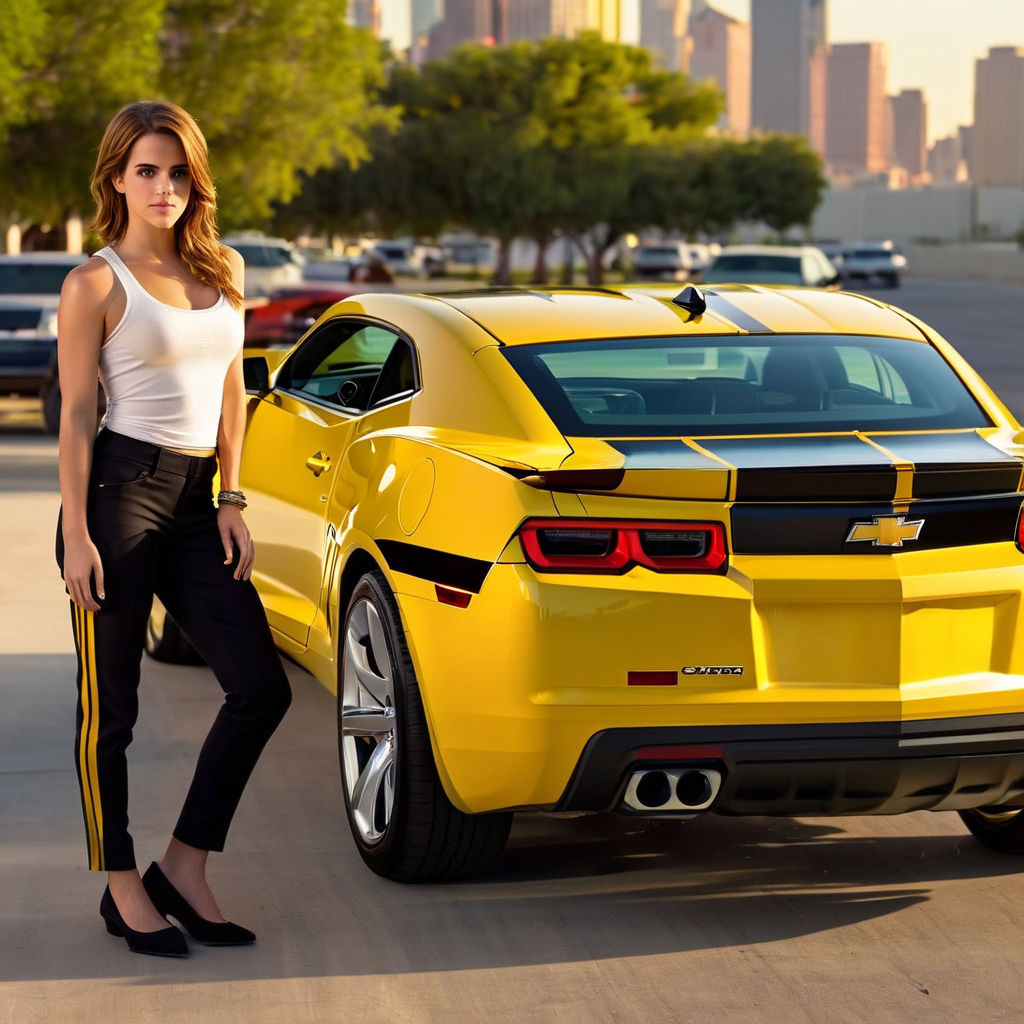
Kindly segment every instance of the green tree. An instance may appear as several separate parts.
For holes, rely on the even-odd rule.
[[[401,223],[414,230],[448,221],[498,238],[497,281],[508,280],[508,254],[513,237],[533,236],[541,255],[557,231],[567,232],[586,253],[593,275],[600,276],[600,257],[634,221],[631,206],[645,146],[686,133],[698,134],[717,117],[721,97],[707,86],[695,86],[683,76],[655,71],[646,50],[606,42],[593,32],[571,40],[554,37],[538,43],[518,43],[491,48],[470,45],[457,49],[447,60],[430,63],[421,70],[395,66],[386,96],[404,112],[398,135],[377,137],[372,164],[362,173],[341,167],[321,175],[310,185],[315,198],[331,193],[364,196],[375,208],[374,223]],[[539,263],[534,276],[543,281],[547,269]]]
[[[600,284],[606,255],[626,231],[645,221],[643,213],[650,205],[647,187],[657,151],[697,140],[716,119],[722,102],[719,92],[708,85],[694,84],[685,76],[654,69],[647,50],[607,43],[595,34],[585,34],[574,40],[550,39],[541,44],[539,59],[560,87],[545,113],[556,161],[554,187],[549,190],[548,220],[569,236],[586,260],[589,281]],[[650,223],[664,223],[660,217]]]
[[[88,184],[100,135],[110,115],[127,100],[153,93],[158,65],[162,3],[157,0],[93,0],[86,6],[75,0],[47,0],[43,23],[33,22],[43,32],[33,45],[32,67],[25,67],[13,94],[23,97],[20,113],[11,126],[0,163],[6,187],[1,192],[2,213],[25,222],[37,221],[58,223],[71,214],[91,209]]]
[[[208,139],[221,199],[221,223],[226,228],[265,223],[273,202],[295,194],[302,175],[341,161],[357,161],[367,156],[365,137],[373,126],[393,117],[374,98],[381,79],[384,53],[371,34],[345,24],[344,4],[334,0],[238,0],[91,0],[88,5],[72,0],[19,0],[16,24],[25,24],[24,51],[19,57],[4,29],[0,29],[0,130],[5,118],[13,122],[0,155],[0,214],[28,221],[59,222],[68,215],[91,210],[88,181],[103,128],[116,109],[135,99],[163,97],[183,105],[195,115]]]
[[[383,81],[384,53],[369,32],[354,29],[346,23],[344,4],[334,0],[305,0],[299,5],[286,0],[168,0],[164,26],[165,43],[159,81],[161,92],[193,112],[207,136],[217,177],[222,225],[228,228],[266,224],[275,201],[286,201],[296,194],[304,176],[342,161],[356,162],[369,156],[365,137],[374,125],[392,116],[376,102],[374,94]]]
[[[11,125],[19,123],[25,116],[29,98],[31,78],[40,72],[42,45],[47,23],[47,16],[39,0],[20,0],[15,4],[9,5],[0,19],[0,142],[4,139]]]
[[[814,211],[820,203],[827,184],[821,159],[811,148],[807,140],[796,136],[768,135],[737,144],[729,156],[732,177],[742,204],[738,219],[763,222],[781,235],[792,226],[809,224]]]

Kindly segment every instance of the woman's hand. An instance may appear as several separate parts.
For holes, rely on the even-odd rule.
[[[229,566],[234,560],[236,547],[238,552],[238,559],[233,575],[236,580],[250,580],[255,555],[254,547],[250,534],[241,514],[241,509],[234,505],[221,504],[217,512],[217,522],[226,557],[224,564]]]
[[[89,537],[78,539],[65,539],[64,566],[64,579],[71,600],[81,608],[91,611],[97,611],[101,608],[93,596],[93,582],[95,582],[95,592],[101,600],[105,598],[102,562],[97,548]]]

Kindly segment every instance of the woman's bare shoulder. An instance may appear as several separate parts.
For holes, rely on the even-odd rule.
[[[232,280],[239,292],[243,292],[244,282],[244,263],[243,258],[238,251],[227,245],[220,243],[222,253],[227,259],[230,267]]]
[[[239,252],[233,248],[223,243],[220,243],[221,250],[229,262],[234,275],[244,269],[244,263],[243,258]]]
[[[110,265],[101,257],[93,256],[84,263],[73,268],[65,278],[61,293],[62,302],[66,300],[82,302],[103,302],[109,299],[114,289],[116,278]]]

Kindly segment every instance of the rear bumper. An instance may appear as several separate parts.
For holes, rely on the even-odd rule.
[[[595,734],[585,747],[557,811],[605,811],[619,809],[629,779],[635,771],[655,768],[712,767],[723,773],[722,786],[710,810],[733,815],[839,815],[900,813],[917,810],[960,810],[996,804],[1024,804],[1024,713],[882,723],[609,729]]]

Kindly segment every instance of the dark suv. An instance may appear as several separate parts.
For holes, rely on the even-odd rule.
[[[56,355],[56,315],[60,290],[67,272],[87,259],[84,254],[43,252],[0,256],[0,396],[38,397],[42,400],[44,420],[48,431],[56,433],[59,427],[60,399]]]

